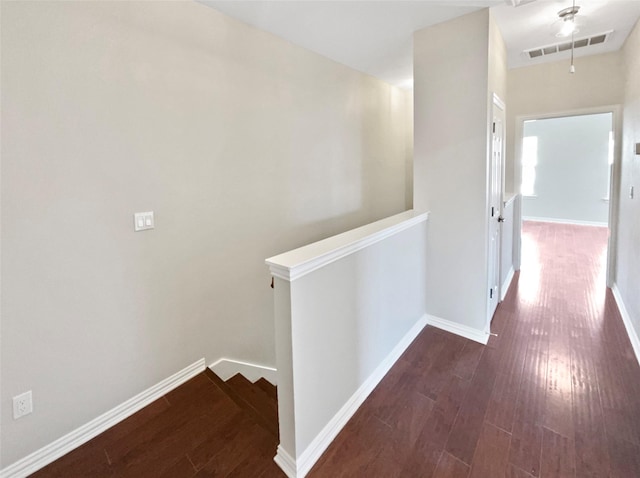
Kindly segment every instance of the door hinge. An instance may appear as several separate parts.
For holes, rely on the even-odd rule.
[[[496,124],[494,121],[492,127],[492,132],[495,133],[496,131]]]
[[[491,288],[490,291],[490,299],[494,298],[493,297],[493,288]]]

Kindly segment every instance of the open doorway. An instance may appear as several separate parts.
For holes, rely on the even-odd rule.
[[[611,168],[613,164],[613,114],[605,113],[530,120],[525,121],[523,127],[522,160],[522,212],[523,220],[602,226],[608,227]]]
[[[618,177],[619,111],[617,107],[603,107],[573,113],[542,115],[538,117],[521,117],[517,120],[519,159],[517,166],[521,180],[520,215],[522,225],[547,224],[558,224],[600,227],[604,232],[605,243],[601,254],[607,286],[611,281],[615,266],[613,260],[615,256],[616,218],[612,216],[618,197]],[[519,239],[515,254],[516,265],[525,264],[527,250],[522,226],[518,232]]]

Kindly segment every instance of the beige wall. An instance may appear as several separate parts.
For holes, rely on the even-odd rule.
[[[507,104],[507,51],[505,42],[490,10],[489,23],[489,54],[488,58],[489,64],[488,75],[489,93],[490,91],[489,100],[490,102],[489,107],[491,108],[493,103],[492,94],[495,93]]]
[[[406,91],[407,99],[407,113],[406,122],[407,126],[406,131],[406,139],[407,149],[405,166],[406,182],[406,193],[405,200],[407,209],[413,208],[413,176],[414,132],[414,114],[413,91]]]
[[[634,327],[636,335],[640,336],[640,297],[638,291],[640,264],[640,156],[634,154],[634,145],[640,142],[640,23],[637,24],[623,47],[623,57],[625,61],[625,94],[623,116],[623,133],[621,171],[621,190],[619,206],[618,225],[617,271],[615,280]],[[635,188],[634,198],[630,199],[629,192],[631,185]]]
[[[274,362],[272,299],[265,257],[407,209],[411,202],[406,189],[411,177],[408,137],[410,99],[404,92],[224,16],[209,8],[193,2],[2,2],[2,466],[8,465],[204,356],[208,364],[223,356],[272,366]],[[32,389],[35,413],[17,421],[11,420],[11,396]],[[154,209],[157,227],[153,231],[133,233],[132,213]]]
[[[428,243],[427,312],[431,315],[463,325],[482,335],[487,322],[487,181],[489,126],[491,88],[501,89],[500,58],[505,54],[500,49],[500,32],[491,28],[489,10],[485,9],[414,33],[414,203],[417,210],[430,210]],[[465,299],[460,301],[460,290],[465,291]]]
[[[623,102],[624,89],[623,62],[621,52],[615,52],[575,59],[576,73],[572,75],[569,71],[569,63],[565,61],[544,64],[509,70],[507,80],[507,143],[505,188],[510,192],[519,192],[519,181],[514,178],[519,174],[515,166],[516,118],[520,116],[545,114],[620,104]]]

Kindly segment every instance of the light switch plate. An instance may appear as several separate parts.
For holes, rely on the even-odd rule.
[[[154,214],[153,210],[148,212],[142,212],[134,214],[134,230],[135,232],[151,229],[153,229],[155,224],[154,218]]]

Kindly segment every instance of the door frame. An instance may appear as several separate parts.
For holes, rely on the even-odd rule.
[[[494,92],[492,95],[488,132],[487,178],[486,223],[487,253],[487,275],[486,280],[487,284],[486,291],[493,287],[490,280],[491,275],[490,270],[495,264],[490,263],[491,233],[490,222],[492,218],[490,214],[492,186],[491,181],[492,174],[493,148],[494,144],[492,126],[495,117],[497,116],[496,111],[499,110],[502,117],[502,135],[500,169],[500,185],[499,192],[498,209],[497,213],[498,217],[502,217],[504,207],[505,177],[507,129],[507,125],[506,106],[503,100]],[[496,291],[497,303],[499,304],[501,296],[501,284],[500,278],[502,266],[502,256],[501,252],[503,228],[503,223],[498,222],[497,244],[496,256],[493,261],[497,261],[497,271],[498,277],[494,278],[498,284],[498,290]],[[493,315],[491,308],[492,299],[487,293],[486,310],[487,319],[485,329],[485,333],[490,333],[490,328]],[[493,220],[498,220],[497,216]]]
[[[607,253],[606,282],[607,287],[612,287],[615,281],[618,228],[618,216],[620,196],[620,188],[622,132],[622,106],[616,104],[602,106],[527,115],[518,115],[515,119],[515,159],[514,164],[515,188],[518,192],[514,212],[514,222],[519,225],[514,232],[514,270],[520,270],[521,262],[522,212],[522,195],[520,190],[522,179],[522,146],[525,121],[534,120],[611,113],[614,144],[613,162],[609,187],[610,196],[609,201],[608,227],[609,231]]]

